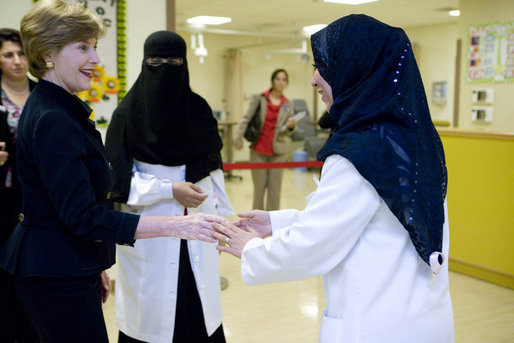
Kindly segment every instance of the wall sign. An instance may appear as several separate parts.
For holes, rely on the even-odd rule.
[[[495,82],[514,81],[514,21],[495,24],[482,25],[469,27],[468,56],[468,81]]]

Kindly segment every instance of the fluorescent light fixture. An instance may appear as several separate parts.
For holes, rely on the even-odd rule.
[[[228,23],[232,21],[232,19],[227,17],[204,16],[203,16],[198,16],[187,19],[187,23],[191,24],[200,25],[218,25]]]
[[[322,29],[326,27],[328,25],[322,24],[316,24],[314,25],[306,26],[302,28],[302,30],[305,35],[310,37],[313,34]]]
[[[325,2],[336,3],[341,4],[354,5],[358,5],[371,2],[377,1],[379,0],[322,0]]]
[[[448,11],[448,13],[450,16],[454,16],[456,17],[460,16],[460,10],[456,9],[457,10],[452,10]]]

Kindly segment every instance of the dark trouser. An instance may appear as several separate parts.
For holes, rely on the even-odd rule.
[[[18,296],[16,292],[13,277],[4,270],[0,268],[0,342],[5,343],[36,343],[40,342],[37,334],[30,323],[21,307]]]
[[[200,297],[197,290],[193,272],[192,272],[186,240],[181,240],[177,297],[177,305],[175,319],[173,343],[225,343],[225,339],[222,325],[210,336],[207,335]],[[118,343],[146,343],[127,336],[120,331]]]
[[[95,275],[64,279],[41,277],[15,277],[15,282],[22,306],[40,337],[46,343],[108,343],[108,338],[102,310],[101,291],[102,285],[100,275]]]

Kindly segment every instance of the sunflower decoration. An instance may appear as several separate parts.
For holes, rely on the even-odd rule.
[[[104,66],[96,65],[92,73],[93,73],[92,81],[95,82],[101,83],[103,79],[105,76],[105,68]]]
[[[119,83],[117,78],[112,76],[106,76],[103,80],[103,89],[106,94],[117,94],[119,90]]]
[[[94,103],[98,103],[102,101],[109,101],[110,97],[109,95],[115,95],[119,93],[120,85],[117,77],[106,75],[106,66],[96,65],[92,72],[92,81],[90,89],[82,92],[78,92],[77,96],[89,106],[94,109]],[[109,121],[102,116],[96,120],[97,126],[106,126]],[[91,120],[95,120],[95,113],[93,111],[89,117]]]
[[[103,90],[101,86],[95,83],[91,83],[91,87],[87,92],[87,96],[86,101],[90,103],[94,103],[98,102],[103,99]]]

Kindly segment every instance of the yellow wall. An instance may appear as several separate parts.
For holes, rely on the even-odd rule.
[[[457,135],[448,130],[440,130],[441,138],[444,146],[449,177],[448,186],[448,203],[450,227],[450,268],[467,274],[509,287],[514,289],[514,135],[501,137],[469,135]]]

